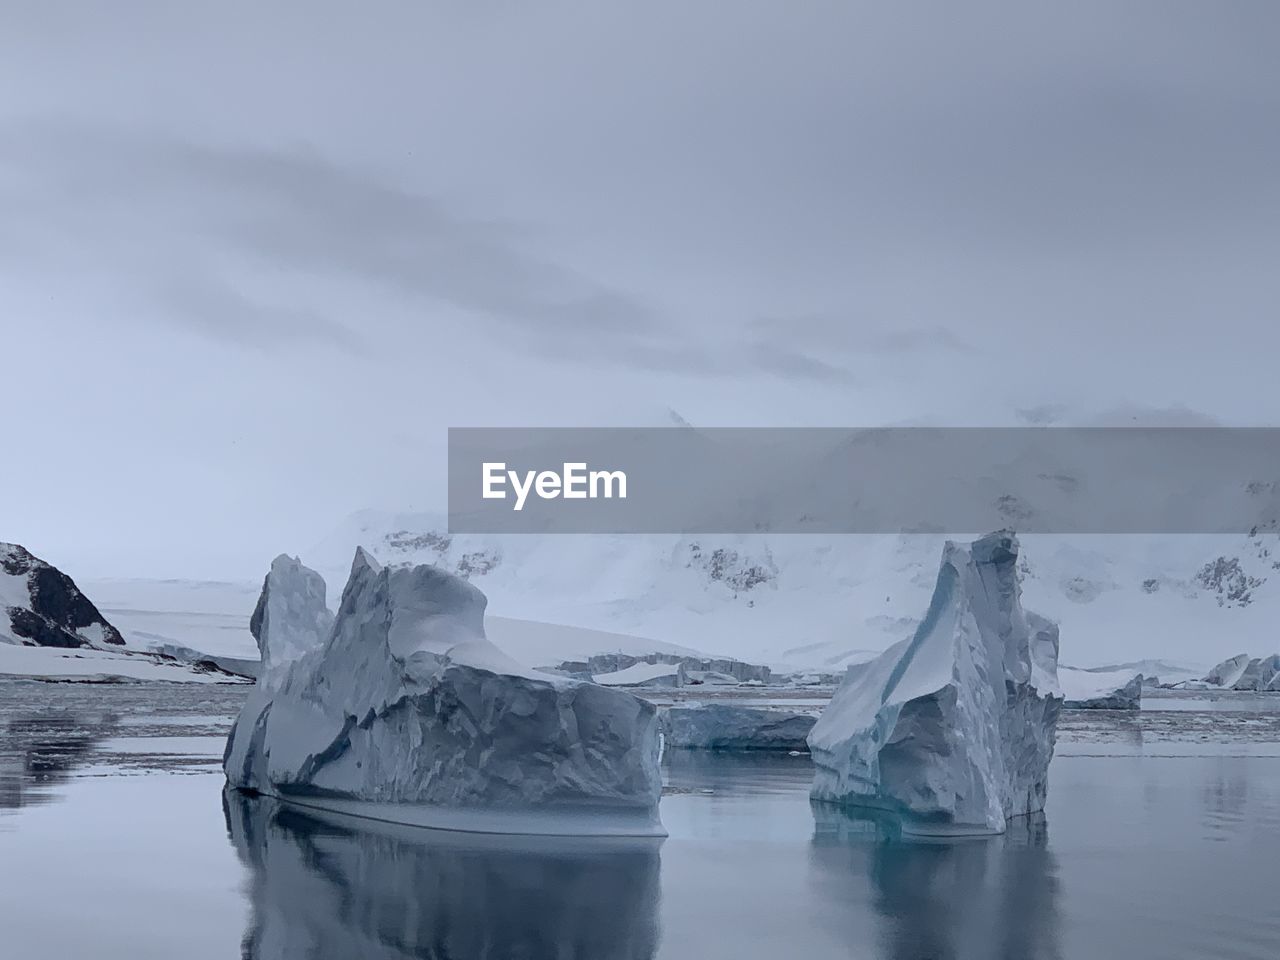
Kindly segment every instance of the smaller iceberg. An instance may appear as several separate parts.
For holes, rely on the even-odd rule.
[[[1231,686],[1232,690],[1260,692],[1280,690],[1280,655],[1272,655],[1268,657],[1251,659],[1239,677]]]
[[[1108,671],[1093,671],[1059,667],[1058,679],[1065,698],[1064,707],[1078,709],[1140,710],[1144,679],[1143,675],[1130,670]]]
[[[816,716],[786,710],[746,707],[723,704],[692,704],[670,707],[663,717],[664,744],[671,748],[734,751],[760,750],[807,751],[806,737],[816,722]]]
[[[1241,680],[1251,663],[1251,659],[1249,653],[1242,653],[1223,661],[1210,670],[1204,678],[1204,682],[1217,687],[1232,688]]]
[[[229,735],[223,766],[231,787],[278,798],[294,805],[403,824],[478,832],[557,835],[660,836],[657,708],[626,692],[526,669],[488,641],[484,633],[485,594],[464,580],[432,566],[382,567],[359,549],[336,618],[328,615],[323,579],[294,560],[279,557],[268,573],[253,622],[263,659],[263,673]]]
[[[813,800],[888,811],[901,818],[903,831],[921,834],[1002,834],[1007,820],[1043,810],[1062,697],[1057,678],[1058,634],[1056,624],[1022,609],[1017,567],[1019,546],[1012,532],[1000,531],[968,544],[946,543],[930,607],[915,633],[858,670],[849,672],[807,738],[815,766]]]

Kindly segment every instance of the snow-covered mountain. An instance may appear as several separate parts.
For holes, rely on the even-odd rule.
[[[385,562],[433,562],[474,581],[490,598],[487,626],[491,639],[526,663],[540,667],[606,653],[727,656],[784,669],[830,672],[873,655],[912,631],[927,604],[944,538],[933,536],[521,536],[449,535],[439,516],[362,511],[301,556],[331,582],[343,582],[357,543]],[[1209,666],[1243,649],[1276,649],[1280,579],[1268,537],[1021,536],[1024,603],[1062,623],[1062,662],[1078,667],[1127,667],[1171,681],[1204,676]],[[131,649],[167,651],[178,645],[225,657],[252,659],[258,652],[247,627],[260,582],[108,579],[84,582]]]
[[[492,609],[514,617],[652,638],[710,653],[783,667],[830,670],[867,658],[910,633],[926,608],[944,538],[933,535],[542,536],[449,534],[440,515],[364,511],[354,515],[302,557],[331,579],[341,576],[356,545],[363,545],[383,562],[432,562],[473,581],[489,595]],[[1024,535],[1021,568],[1026,605],[1061,622],[1063,661],[1083,668],[1150,658],[1189,677],[1238,649],[1273,649],[1280,606],[1280,547],[1271,533],[1248,536]]]
[[[134,680],[158,680],[178,682],[219,682],[233,679],[219,669],[173,656],[131,649],[121,633],[67,575],[19,545],[0,543],[0,676],[79,681]]]
[[[50,564],[36,557],[20,545],[0,543],[0,642],[28,646],[75,648],[113,645],[124,646],[123,638],[68,576]]]
[[[829,672],[869,658],[912,632],[928,603],[944,538],[939,535],[533,535],[449,534],[443,514],[366,510],[352,515],[300,557],[332,583],[344,583],[356,546],[363,546],[381,562],[432,562],[475,582],[490,597],[488,624],[497,642],[528,663],[540,666],[602,653],[679,652],[692,655],[733,657],[782,669]],[[1259,519],[1252,535],[1020,535],[1025,604],[1061,623],[1063,663],[1082,669],[1143,662],[1141,672],[1169,681],[1203,676],[1210,665],[1243,650],[1276,650],[1280,592],[1280,543],[1273,520],[1280,505],[1280,485],[1264,479],[1242,486],[1211,471],[1202,490],[1180,474],[1151,494],[1161,510],[1187,521],[1224,502]],[[257,655],[246,625],[261,583],[251,569],[233,581],[99,579],[87,585],[130,648],[167,650],[185,647],[239,659]],[[1013,528],[1038,518],[1041,529],[1069,529],[1098,505],[1080,465],[1091,461],[1045,430],[1014,471],[1033,494],[1008,504],[999,522]],[[767,517],[783,520],[807,500],[802,485],[813,475],[846,476],[866,457],[867,436],[830,449],[826,471],[786,463],[776,476],[758,477],[751,498]],[[1018,412],[1018,423],[1084,426],[1207,427],[1221,425],[1193,411],[1134,408],[1085,417],[1046,407]],[[670,412],[662,422],[685,429],[694,447],[711,438]],[[959,486],[957,496],[999,492],[973,483]],[[953,537],[963,541],[988,531],[976,529]],[[305,544],[281,543],[277,547],[292,554]]]

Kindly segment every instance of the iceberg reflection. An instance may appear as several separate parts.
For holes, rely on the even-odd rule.
[[[827,804],[813,803],[815,822],[810,861],[813,893],[825,906],[820,915],[847,942],[877,942],[876,955],[901,960],[928,958],[1035,960],[1061,960],[1057,865],[1048,845],[1047,825],[1041,815],[1010,820],[1006,834],[983,838],[917,840],[904,838],[894,819],[856,813]]]
[[[659,840],[489,836],[408,828],[299,810],[264,797],[246,796],[228,789],[222,798],[231,840],[250,875],[247,889],[253,911],[241,950],[246,960],[438,958],[577,958],[596,960],[652,958],[658,948]]]

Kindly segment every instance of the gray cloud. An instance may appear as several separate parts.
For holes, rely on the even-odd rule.
[[[340,167],[312,151],[217,147],[84,125],[22,124],[0,133],[0,157],[23,181],[0,195],[7,242],[14,244],[38,222],[56,222],[49,240],[51,255],[105,258],[133,271],[142,295],[158,295],[176,322],[189,321],[207,333],[239,340],[258,319],[294,339],[314,327],[317,337],[351,345],[349,328],[317,312],[269,307],[232,292],[202,269],[210,258],[230,258],[294,281],[316,278],[372,286],[418,301],[448,304],[481,320],[525,330],[532,339],[587,335],[630,340],[658,333],[661,320],[640,298],[602,286],[524,250],[515,235],[502,225],[463,218],[441,203],[364,171]],[[159,254],[142,265],[121,263],[122,252],[110,249],[109,236],[152,246]]]
[[[753,320],[748,327],[755,341],[752,350],[764,368],[839,382],[856,382],[857,378],[850,370],[862,361],[909,360],[923,356],[962,357],[974,353],[972,345],[944,326],[890,328],[857,321],[849,317],[820,315],[785,318],[769,318]]]
[[[1280,5],[1250,0],[1222,9],[1190,0],[1017,5],[658,0],[639,5],[495,4],[224,1],[195,18],[181,4],[68,2],[7,8],[0,44],[0,102],[0,308],[13,365],[8,391],[38,400],[39,416],[10,418],[8,442],[31,462],[57,462],[70,448],[99,467],[97,497],[121,505],[108,517],[83,505],[75,472],[0,475],[0,502],[23,504],[17,522],[73,551],[95,542],[114,568],[119,543],[150,557],[185,551],[194,565],[215,550],[271,556],[348,508],[430,501],[441,430],[452,423],[643,423],[673,405],[697,423],[999,422],[1135,408],[1204,410],[1227,422],[1274,422],[1280,239],[1280,60],[1274,52]]]
[[[701,375],[731,376],[754,370],[797,380],[845,381],[847,372],[777,343],[766,347],[708,346],[683,337],[643,298],[594,281],[528,250],[527,231],[516,225],[463,217],[443,203],[365,170],[341,167],[309,149],[272,150],[218,147],[90,125],[21,124],[0,132],[0,156],[24,181],[20,189],[0,193],[1,239],[15,246],[36,220],[56,222],[49,255],[115,261],[122,275],[132,275],[135,296],[158,307],[166,318],[214,338],[257,347],[309,341],[345,349],[368,349],[370,337],[336,315],[288,304],[281,296],[255,297],[210,261],[229,260],[246,271],[268,271],[286,285],[316,278],[390,292],[419,307],[442,304],[521,338],[526,350],[561,360],[586,359]],[[104,234],[151,246],[160,253],[132,263]]]
[[[851,384],[857,381],[850,371],[840,366],[808,355],[779,343],[758,343],[749,350],[755,364],[760,370],[790,379],[822,381],[840,384]]]
[[[365,353],[369,347],[368,341],[346,326],[327,316],[284,304],[260,302],[250,298],[229,284],[212,277],[198,279],[161,281],[161,288],[157,290],[158,303],[169,308],[168,315],[180,318],[212,337],[261,349],[309,343],[319,344],[358,354]]]

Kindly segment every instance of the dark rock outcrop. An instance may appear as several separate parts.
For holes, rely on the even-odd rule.
[[[0,544],[0,638],[27,645],[72,648],[106,644],[124,646],[124,639],[79,589],[70,577],[17,544]]]

